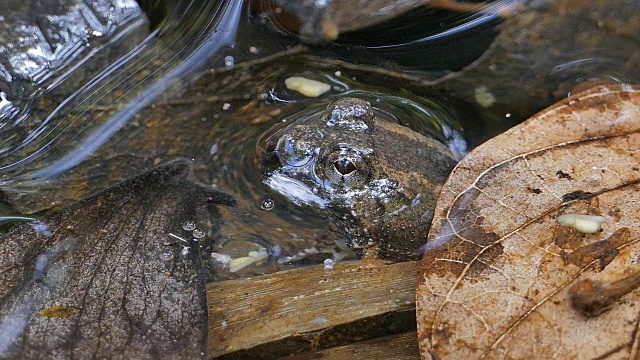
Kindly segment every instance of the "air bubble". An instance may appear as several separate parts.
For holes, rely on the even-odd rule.
[[[325,259],[323,263],[324,267],[326,270],[330,270],[333,269],[335,263],[334,262],[332,259]]]
[[[262,200],[260,205],[261,207],[261,209],[266,210],[268,211],[273,209],[275,205],[275,201],[269,198],[267,198]]]
[[[210,150],[210,154],[211,156],[215,155],[218,151],[218,143],[214,143],[216,144],[213,144]]]
[[[168,251],[166,252],[165,252],[160,255],[160,259],[164,261],[171,261],[173,258],[173,252],[169,251]]]
[[[196,229],[196,223],[192,221],[187,221],[183,223],[182,228],[186,231],[192,231]]]
[[[189,251],[190,247],[184,246],[183,247],[183,248],[181,252],[182,257],[183,256],[187,256],[189,253]]]
[[[228,69],[229,68],[234,66],[234,57],[232,56],[227,56],[224,59],[225,65]]]
[[[205,233],[204,231],[199,229],[195,229],[194,231],[193,229],[192,235],[194,238],[199,239],[204,238],[206,234]]]

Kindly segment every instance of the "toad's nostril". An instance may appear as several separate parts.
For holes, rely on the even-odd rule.
[[[356,169],[355,165],[349,160],[347,159],[342,158],[335,161],[334,164],[335,169],[343,175],[347,175],[355,171]]]

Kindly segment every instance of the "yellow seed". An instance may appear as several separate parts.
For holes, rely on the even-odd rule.
[[[44,309],[40,312],[40,316],[44,317],[53,318],[67,318],[79,311],[66,305],[59,304],[52,307]]]
[[[290,77],[285,80],[285,84],[288,89],[296,91],[307,97],[317,97],[325,93],[330,90],[331,86],[328,84],[319,81],[306,78],[302,77]]]
[[[560,216],[556,219],[560,225],[570,227],[574,229],[583,233],[593,233],[598,232],[600,228],[603,222],[604,224],[605,218],[601,216],[588,215],[580,214],[573,214],[564,214]]]

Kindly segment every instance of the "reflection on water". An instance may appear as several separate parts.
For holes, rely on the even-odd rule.
[[[607,57],[593,57],[569,61],[555,66],[549,73],[549,83],[554,85],[558,88],[553,94],[560,99],[561,99],[599,84],[612,83],[634,83],[634,78],[621,70],[624,60]]]
[[[497,34],[497,26],[501,20],[498,10],[507,5],[498,0],[488,8],[470,13],[466,12],[448,12],[434,8],[422,7],[401,18],[384,23],[373,29],[365,29],[346,34],[338,39],[332,47],[339,56],[372,64],[397,64],[403,66],[408,72],[427,71],[459,70],[481,56]]]
[[[50,237],[51,233],[47,225],[41,221],[35,218],[19,216],[0,216],[0,229],[14,225],[20,223],[28,223],[37,235],[38,236],[46,237]]]
[[[129,93],[135,94],[136,89],[141,89],[140,94],[135,95],[132,99],[117,112],[109,117],[104,123],[97,125],[95,129],[88,133],[73,150],[41,169],[21,177],[33,179],[49,178],[59,174],[76,165],[96,150],[140,110],[153,101],[181,78],[190,72],[203,66],[207,59],[209,54],[214,54],[222,47],[231,45],[235,36],[235,30],[239,21],[241,1],[233,1],[225,4],[229,7],[215,14],[219,15],[201,35],[202,39],[194,39],[192,45],[184,48],[176,54],[172,54],[171,60],[161,65],[160,69],[155,70],[142,81],[134,85],[125,95]],[[136,59],[128,61],[135,63],[141,61]],[[180,59],[181,55],[185,58]]]
[[[76,165],[104,143],[139,110],[151,102],[173,85],[182,77],[202,67],[209,57],[223,47],[232,45],[241,12],[241,1],[219,3],[205,3],[198,11],[205,15],[203,19],[195,19],[192,26],[182,25],[181,31],[194,30],[195,34],[182,34],[165,30],[154,34],[167,42],[161,46],[154,46],[157,37],[152,37],[100,73],[90,82],[70,96],[43,120],[42,125],[29,136],[27,140],[3,156],[2,168],[6,185],[19,181],[23,187],[29,182],[36,186],[43,179],[49,178],[67,170]],[[120,102],[122,107],[114,114],[94,113],[87,119],[87,109],[104,101]],[[25,165],[40,156],[47,152],[47,164],[36,170],[32,167],[25,173]],[[75,141],[71,140],[78,134],[72,126],[75,121],[82,121],[82,139]],[[173,50],[178,40],[181,48]],[[132,84],[130,78],[136,78],[136,82]]]
[[[223,60],[225,51],[242,60],[251,55],[234,49],[236,33],[240,30],[239,23],[243,1],[211,1],[199,3],[183,2],[176,5],[176,10],[181,8],[194,16],[187,16],[183,13],[175,13],[169,18],[147,39],[82,86],[51,111],[24,137],[4,137],[8,142],[0,162],[4,187],[14,187],[18,182],[20,187],[42,185],[42,181],[75,166],[107,140],[140,109],[152,102],[161,94],[178,89],[180,80],[201,69],[208,62],[214,65]],[[119,111],[95,111],[99,108],[116,103]],[[262,50],[268,54],[271,47],[266,47]]]
[[[53,99],[61,100],[93,77],[94,73],[102,69],[141,41],[147,34],[145,17],[134,0],[100,1],[87,2],[79,0],[46,0],[34,3],[20,2],[3,2],[0,16],[0,153],[5,154],[14,151],[32,138],[34,133],[39,134],[38,129],[42,114],[32,114],[33,109],[44,93]]]
[[[48,295],[48,288],[53,288],[60,285],[63,280],[59,273],[60,265],[57,263],[64,254],[72,250],[75,246],[72,240],[66,240],[56,244],[50,248],[43,254],[39,255],[33,266],[33,273],[31,277],[23,286],[16,297],[14,305],[9,313],[2,317],[0,321],[0,356],[7,357],[11,355],[10,350],[28,325],[31,317],[47,301]],[[40,283],[45,283],[45,289],[42,289]]]

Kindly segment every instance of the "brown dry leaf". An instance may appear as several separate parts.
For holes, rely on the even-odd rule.
[[[640,88],[622,85],[596,88],[567,99],[541,112],[522,124],[480,146],[462,160],[445,184],[437,206],[418,282],[417,307],[419,338],[423,358],[613,358],[638,356],[640,313],[640,295],[638,274],[640,267]],[[567,213],[601,215],[606,219],[600,232],[584,234],[558,224],[555,217]],[[571,295],[596,301],[601,304],[577,304],[592,315],[583,314],[570,300]],[[598,284],[606,286],[602,292],[597,291]]]

